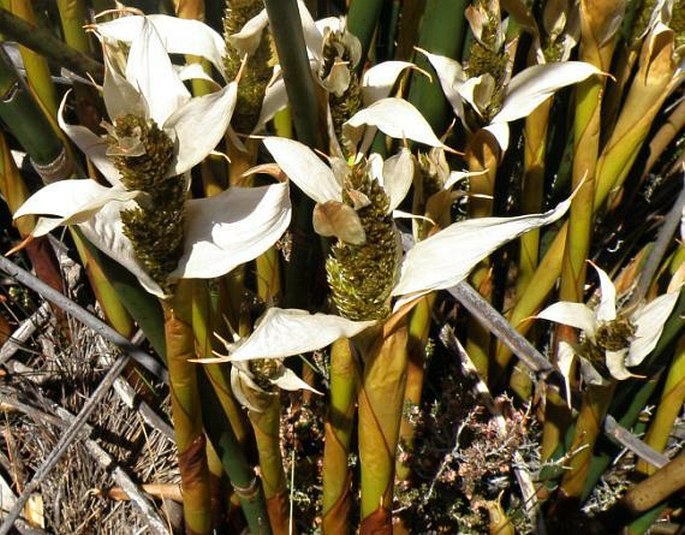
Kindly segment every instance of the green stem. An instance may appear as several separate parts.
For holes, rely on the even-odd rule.
[[[681,337],[674,359],[670,367],[658,407],[644,440],[648,445],[660,452],[665,450],[669,438],[675,421],[682,409],[685,398],[685,337]],[[640,459],[635,469],[642,474],[649,475],[655,471],[654,467]]]
[[[523,213],[536,213],[541,211],[543,206],[545,166],[545,153],[550,112],[553,100],[549,98],[535,109],[525,120],[524,144],[524,159],[525,171],[523,183],[522,207]],[[522,293],[527,286],[538,264],[539,259],[540,229],[533,229],[520,238],[520,244],[519,275],[517,279],[517,293]]]
[[[55,63],[63,66],[83,76],[91,76],[98,82],[102,82],[104,74],[104,66],[86,55],[74,49],[55,37],[48,29],[36,27],[22,20],[5,9],[0,8],[0,32],[6,36],[33,50],[51,60]]]
[[[626,385],[629,389],[624,387],[618,392],[629,392],[626,398],[628,405],[626,409],[621,409],[622,415],[618,420],[619,425],[628,429],[633,428],[640,414],[645,409],[660,380],[662,374],[658,373],[647,381],[635,384]],[[604,449],[594,456],[591,460],[581,499],[582,502],[588,497],[610,464],[615,460],[617,449]],[[609,413],[617,413],[616,407],[621,407],[626,405],[621,402],[621,396],[617,394],[612,401]]]
[[[399,435],[399,442],[401,449],[408,453],[413,450],[416,427],[407,413],[408,409],[412,409],[419,406],[424,384],[426,349],[432,319],[431,314],[436,295],[432,293],[422,298],[412,311],[409,321],[408,332],[408,354],[407,377]],[[396,477],[398,481],[408,481],[411,475],[410,466],[399,458],[396,462]]]
[[[612,381],[608,386],[602,386],[590,385],[585,392],[580,412],[576,422],[574,438],[570,450],[572,455],[569,465],[569,469],[565,474],[562,480],[561,487],[562,497],[576,499],[581,496],[588,474],[594,446],[597,439],[601,432],[601,425],[616,388],[616,381]]]
[[[350,533],[351,492],[350,485],[352,476],[347,462],[352,439],[359,370],[352,352],[350,340],[342,338],[333,343],[331,350],[330,381],[330,400],[325,425],[325,438],[323,462],[323,519],[322,532],[328,534],[341,534]]]
[[[307,54],[296,0],[265,0],[266,7],[283,74],[292,117],[298,139],[311,147],[324,148],[319,126],[319,108]],[[300,308],[308,308],[311,300],[312,284],[316,271],[316,266],[320,264],[320,253],[312,228],[313,202],[298,189],[291,189],[293,212],[291,227],[293,241],[290,261],[286,267],[285,280],[285,306]]]
[[[57,4],[63,31],[66,43],[76,51],[87,55],[90,51],[90,44],[86,33],[83,26],[87,21],[87,8],[85,0],[57,0]]]
[[[28,154],[32,161],[40,165],[52,164],[62,153],[64,146],[53,130],[49,122],[15,69],[3,48],[0,52],[0,117]],[[0,9],[0,24],[4,10]]]
[[[259,482],[250,466],[227,418],[221,403],[209,378],[204,373],[199,375],[199,380],[203,393],[203,404],[204,424],[209,438],[217,453],[239,499],[251,533],[266,535],[271,535],[271,530],[266,510],[266,504]],[[211,414],[211,418],[206,417]]]
[[[351,4],[348,13],[347,23],[349,31],[356,36],[360,40],[362,47],[361,59],[356,68],[357,72],[361,72],[368,54],[372,39],[377,26],[383,4],[383,0],[354,0]]]
[[[392,323],[386,322],[366,349],[362,349],[364,368],[361,389],[358,397],[359,417],[358,431],[359,435],[359,452],[361,468],[361,533],[392,533],[392,508],[395,462],[406,382],[407,360],[407,324],[406,317]]]
[[[319,112],[314,85],[306,49],[302,27],[296,0],[265,0],[265,4],[282,71],[294,124],[298,139],[311,147],[322,147],[322,142],[319,130]]]
[[[426,5],[421,22],[418,46],[432,53],[444,55],[458,60],[461,56],[465,31],[467,27],[463,13],[470,0],[427,0]],[[416,73],[412,75],[408,97],[408,101],[418,109],[434,130],[439,133],[443,132],[452,116],[446,100],[438,83],[436,73],[424,56],[418,55],[416,59],[417,66],[431,73],[433,80],[429,80],[422,74]]]
[[[200,391],[197,378],[197,365],[188,361],[195,357],[195,339],[192,326],[192,281],[181,281],[176,287],[175,296],[161,303],[164,310],[167,360],[172,409],[172,416],[176,437],[183,494],[183,506],[187,534],[209,534],[212,526],[209,480],[205,449],[206,438],[204,434]]]
[[[22,45],[19,48],[26,73],[26,82],[49,117],[55,117],[57,110],[57,97],[55,87],[52,81],[50,70],[47,61],[43,56],[28,48]],[[3,0],[4,6],[8,8],[12,13],[32,26],[37,26],[38,24],[33,8],[30,2],[11,0]]]
[[[257,444],[262,484],[266,501],[267,511],[274,535],[288,535],[290,527],[289,525],[287,497],[287,484],[281,452],[280,429],[281,409],[279,394],[264,393],[261,397],[260,407],[264,410],[260,412],[250,410],[248,414],[254,430]]]

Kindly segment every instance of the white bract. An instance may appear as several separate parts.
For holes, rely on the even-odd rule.
[[[487,218],[455,223],[414,246],[402,262],[400,279],[391,294],[404,297],[395,304],[396,309],[403,303],[434,290],[451,287],[464,279],[475,265],[499,247],[533,228],[552,223],[564,215],[570,204],[569,199],[547,213],[508,218]],[[229,355],[218,360],[212,359],[206,362],[239,361],[260,358],[281,358],[322,348],[341,337],[352,337],[373,325],[374,321],[352,321],[333,315],[319,314],[311,315],[304,311],[273,308],[266,312],[253,334],[248,338],[228,347]],[[339,177],[345,175],[335,168],[348,163],[334,159],[332,169],[307,147],[293,140],[271,137],[263,141],[283,172],[304,192],[320,205],[334,200],[340,203],[342,187]],[[390,199],[390,209],[397,205],[406,193],[412,176],[407,170],[408,152],[403,151],[383,162],[372,155],[371,173],[375,180],[381,181]]]
[[[98,25],[98,32],[105,38],[130,44],[139,32],[145,21],[154,27],[168,53],[200,56],[208,60],[227,82],[223,57],[228,53],[224,40],[217,32],[199,22],[161,15],[152,15],[147,17],[137,16],[126,17]],[[356,37],[344,31],[345,19],[334,17],[314,21],[304,3],[300,0],[298,4],[307,49],[314,78],[328,91],[339,94],[347,88],[351,69],[356,66],[343,62],[338,62],[328,75],[321,79],[319,75],[323,64],[324,38],[333,31],[342,31],[344,41],[348,44],[354,55],[361,51]],[[397,79],[404,70],[415,67],[412,63],[401,61],[387,61],[374,66],[363,73],[361,87],[364,105],[370,105],[388,96]],[[242,58],[254,54],[268,25],[266,10],[262,10],[259,14],[247,22],[241,31],[228,37],[228,42]],[[258,121],[252,132],[260,131],[276,113],[287,106],[288,100],[280,66],[276,64],[273,79],[267,88]],[[194,63],[178,72],[182,80],[192,77],[210,79],[208,75]],[[423,117],[417,112],[407,114],[400,110],[406,117],[405,124],[415,119],[425,124]],[[402,107],[412,106],[405,102]]]
[[[585,80],[591,76],[602,74],[600,70],[588,63],[576,61],[567,61],[530,66],[512,77],[504,90],[504,98],[499,110],[484,127],[494,135],[503,152],[507,149],[509,142],[509,122],[526,117],[538,106],[559,89]],[[473,78],[469,78],[460,63],[448,57],[434,54],[421,50],[436,71],[443,91],[455,114],[467,129],[465,109],[465,104],[469,105],[482,120],[486,108],[492,100],[492,95],[497,88],[491,75],[486,74]]]
[[[601,296],[599,304],[594,310],[585,304],[565,301],[555,303],[540,312],[536,317],[575,327],[581,330],[591,349],[603,352],[606,367],[613,378],[619,380],[624,380],[635,375],[627,368],[638,366],[655,347],[663,330],[666,321],[670,315],[680,294],[680,289],[661,295],[645,305],[641,305],[630,313],[618,313],[616,302],[616,290],[608,275],[601,269],[593,264],[599,276]],[[567,382],[567,391],[572,360],[576,357],[580,359],[582,375],[589,384],[605,384],[605,380],[594,368],[588,356],[563,341],[559,348],[559,367]]]
[[[271,307],[257,323],[255,330],[250,337],[230,343],[222,339],[231,355],[199,360],[208,363],[232,362],[231,371],[231,384],[233,393],[241,404],[251,410],[258,412],[263,412],[264,394],[270,394],[256,383],[255,375],[250,369],[249,361],[266,358],[272,360],[270,373],[259,375],[273,386],[287,391],[307,390],[320,394],[283,364],[281,359],[310,351],[330,344],[341,337],[353,337],[376,322],[358,322],[352,321],[336,316],[320,314],[310,314],[305,310]],[[308,336],[301,336],[305,331]]]
[[[358,39],[346,30],[344,18],[332,17],[314,21],[305,4],[300,0],[298,4],[309,61],[315,80],[328,92],[341,96],[348,88],[353,71],[360,60],[361,46]],[[364,105],[368,105],[388,96],[397,79],[403,71],[409,68],[416,68],[412,63],[401,61],[389,61],[378,64],[368,70],[362,75],[361,86]],[[251,55],[257,48],[268,23],[265,9],[245,24],[240,32],[228,37],[229,43],[242,55]],[[254,130],[258,131],[280,110],[287,106],[287,94],[280,66],[276,65],[272,82],[267,88],[258,122]],[[351,57],[349,61],[336,61],[327,73],[323,73],[324,59],[324,46],[330,34],[335,32],[341,35],[342,44],[348,50]]]
[[[331,158],[332,167],[327,166],[316,154],[303,144],[285,138],[271,137],[264,140],[264,144],[274,157],[280,169],[306,194],[316,202],[313,218],[314,230],[323,236],[335,236],[348,243],[359,245],[365,243],[366,237],[356,210],[368,205],[368,199],[361,197],[355,201],[359,204],[356,208],[343,203],[342,194],[347,174],[352,170],[347,162],[339,158]],[[383,187],[389,199],[389,213],[393,211],[401,202],[410,188],[413,175],[413,159],[408,149],[402,149],[398,154],[384,161],[375,153],[369,159],[371,173]]]
[[[262,388],[258,383],[254,373],[250,369],[250,363],[245,361],[233,361],[230,372],[231,391],[239,403],[248,409],[255,412],[264,412],[269,401],[267,396],[279,395]],[[271,368],[268,374],[260,374],[261,378],[274,387],[288,391],[307,390],[318,394],[322,394],[297,376],[291,369],[283,365],[280,359],[272,359],[269,363]]]
[[[154,25],[145,17],[126,17],[105,25],[110,30],[114,24],[118,30],[130,36],[130,49],[126,58],[109,31],[100,32],[102,26],[95,27],[103,42],[106,71],[102,92],[110,120],[115,124],[118,118],[131,114],[157,124],[174,144],[174,153],[167,175],[186,181],[186,173],[207,156],[224,136],[236,102],[236,83],[232,82],[216,92],[200,97],[191,97],[173,66]],[[35,194],[16,212],[15,217],[31,214],[41,215],[33,236],[43,235],[60,225],[77,224],[92,243],[131,271],[148,291],[160,297],[165,296],[162,290],[135,258],[131,242],[124,235],[120,212],[135,207],[135,198],[144,203],[144,193],[126,191],[110,156],[141,156],[145,149],[136,137],[118,139],[116,146],[82,126],[67,124],[64,119],[65,97],[58,116],[60,126],[103,174],[112,187],[104,187],[91,180],[69,180],[48,185]],[[209,278],[221,275],[261,254],[279,238],[288,226],[291,214],[287,183],[257,188],[232,188],[214,197],[187,201],[185,208],[184,250],[176,268],[170,275],[170,282],[182,278]],[[209,54],[206,49],[211,40],[204,40],[203,45],[184,49]],[[189,43],[195,43],[205,32],[196,33]],[[205,26],[195,22],[193,28]]]

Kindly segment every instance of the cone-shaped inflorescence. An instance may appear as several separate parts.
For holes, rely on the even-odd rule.
[[[498,17],[491,15],[483,28],[482,41],[474,40],[470,46],[467,72],[469,77],[476,77],[488,73],[497,81],[501,81],[505,73],[507,58],[497,47],[496,40],[496,29],[501,23]]]
[[[230,123],[237,132],[250,133],[258,121],[267,85],[271,78],[273,69],[271,40],[268,27],[264,32],[259,45],[254,52],[248,59],[239,83],[236,106]],[[248,21],[257,15],[264,7],[262,0],[226,0],[226,7],[223,21],[224,31],[224,37],[227,41],[225,61],[227,80],[234,80],[240,70],[243,59],[227,40],[229,36],[239,32]]]
[[[627,318],[619,318],[606,322],[600,325],[595,336],[594,342],[589,339],[585,339],[581,345],[581,350],[585,356],[589,359],[602,376],[609,380],[613,378],[606,365],[606,352],[626,350],[630,347],[631,342],[636,331],[636,326]]]
[[[469,49],[468,63],[465,70],[469,78],[487,75],[491,76],[494,83],[491,100],[486,109],[481,110],[487,123],[496,115],[502,105],[508,72],[507,71],[508,57],[502,46],[500,35],[502,31],[498,1],[476,0],[471,9],[481,14],[482,27],[479,39],[474,39]]]
[[[184,180],[177,176],[166,176],[174,153],[174,142],[152,121],[129,114],[117,119],[113,128],[109,128],[109,153],[122,178],[122,182],[128,190],[140,190],[148,195],[140,201],[139,206],[122,212],[123,232],[131,242],[138,259],[145,269],[167,294],[172,292],[167,277],[174,270],[183,251],[183,240],[184,206],[186,190]]]
[[[355,206],[351,196],[361,193],[369,199],[369,204],[356,210],[366,235],[366,241],[361,245],[354,245],[339,241],[332,249],[332,254],[326,261],[327,278],[332,291],[333,299],[341,316],[354,320],[373,320],[386,318],[390,312],[390,293],[396,281],[400,250],[398,236],[392,218],[388,213],[389,199],[377,181],[371,177],[367,162],[363,159],[351,168],[343,190],[343,201],[350,206]]]
[[[345,29],[341,31],[330,31],[325,35],[324,40],[323,56],[324,60],[319,74],[323,81],[327,78],[336,64],[344,63],[349,77],[348,85],[335,83],[329,95],[329,103],[334,130],[338,139],[342,138],[342,125],[362,108],[362,95],[359,77],[355,70],[356,64],[359,60],[358,54],[359,50],[352,50],[352,46],[358,43],[357,39]]]
[[[255,359],[248,362],[250,372],[254,375],[252,378],[256,384],[266,392],[275,393],[279,389],[269,380],[277,378],[280,366],[280,361],[273,359]]]
[[[640,4],[633,22],[629,31],[628,43],[631,48],[637,49],[641,46],[642,40],[652,17],[652,13],[656,3],[656,0],[644,0]]]
[[[682,51],[681,47],[685,46],[685,0],[675,0],[673,4],[671,18],[669,26],[675,33],[675,48]],[[682,56],[682,52],[680,52],[681,58]]]

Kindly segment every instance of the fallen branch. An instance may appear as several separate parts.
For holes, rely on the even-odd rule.
[[[94,439],[86,438],[83,443],[90,454],[106,472],[110,473],[117,484],[134,504],[147,522],[148,526],[153,533],[161,535],[166,535],[168,531],[165,524],[144,493],[130,477],[115,461]],[[53,403],[49,403],[58,416],[46,412],[30,404],[19,399],[16,393],[12,392],[5,387],[0,392],[0,402],[5,407],[13,408],[25,414],[37,422],[50,424],[60,428],[68,427],[75,422],[77,418],[65,409]],[[81,430],[90,434],[92,430],[91,426],[84,422]]]

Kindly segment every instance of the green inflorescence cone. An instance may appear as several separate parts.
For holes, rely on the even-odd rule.
[[[130,239],[139,262],[166,293],[170,293],[171,287],[167,280],[170,273],[174,270],[183,251],[184,202],[186,193],[185,182],[177,176],[166,176],[174,151],[173,141],[153,122],[130,114],[117,119],[108,139],[114,165],[121,174],[122,182],[127,189],[144,191],[148,196],[135,208],[122,211],[123,233]],[[135,146],[132,155],[123,155],[121,149],[123,144]]]
[[[605,356],[606,351],[620,351],[629,348],[632,339],[636,331],[635,325],[626,318],[619,318],[601,324],[597,330],[594,341],[586,339],[581,346],[582,354],[590,360],[603,377],[611,380],[612,377],[606,365]]]
[[[357,39],[347,34],[348,39],[344,39],[346,30],[341,31],[331,31],[325,37],[323,53],[323,64],[319,74],[323,80],[327,77],[336,62],[345,62],[349,71],[349,83],[346,89],[340,95],[330,91],[329,98],[329,103],[334,130],[338,139],[342,139],[342,125],[361,109],[363,103],[359,77],[355,70],[355,60],[347,43],[352,39]]]
[[[247,63],[239,81],[236,106],[230,123],[237,132],[250,133],[258,121],[266,88],[272,76],[272,49],[268,29],[265,29],[260,43],[253,55],[248,58]],[[259,0],[227,0],[223,22],[225,38],[240,31],[246,23],[264,8],[263,2]],[[243,60],[227,40],[226,53],[224,60],[228,80],[235,79],[240,69]]]
[[[628,40],[631,47],[637,48],[641,45],[642,39],[642,35],[645,31],[650,21],[652,12],[656,3],[655,0],[645,0],[640,5],[637,17],[635,17],[634,22],[630,30],[630,36]]]
[[[348,191],[355,190],[367,196],[371,203],[357,211],[359,217],[366,234],[366,242],[361,245],[353,245],[339,241],[332,249],[332,254],[326,261],[327,278],[332,291],[333,299],[341,316],[354,320],[370,320],[386,318],[390,312],[390,295],[396,280],[400,252],[398,236],[392,218],[388,213],[389,199],[377,181],[370,176],[366,160],[353,166],[343,192],[343,200],[347,205],[354,206]]]
[[[506,52],[498,48],[497,38],[501,23],[499,16],[493,13],[489,13],[486,6],[480,2],[475,3],[479,10],[488,12],[488,18],[487,22],[483,27],[480,41],[474,39],[470,45],[468,63],[465,70],[469,78],[477,77],[482,75],[489,74],[495,82],[495,88],[490,102],[485,110],[481,110],[485,120],[489,122],[497,113],[501,107],[504,95],[503,89],[506,79],[508,58]]]
[[[676,50],[681,50],[681,47],[685,47],[685,0],[675,0],[672,7],[672,13],[669,27],[675,32],[676,46]],[[681,53],[681,59],[682,57],[682,51]]]
[[[280,361],[273,359],[255,359],[248,362],[249,370],[253,374],[252,378],[259,387],[268,392],[276,392],[277,389],[270,380],[275,379],[281,366],[280,365]]]

